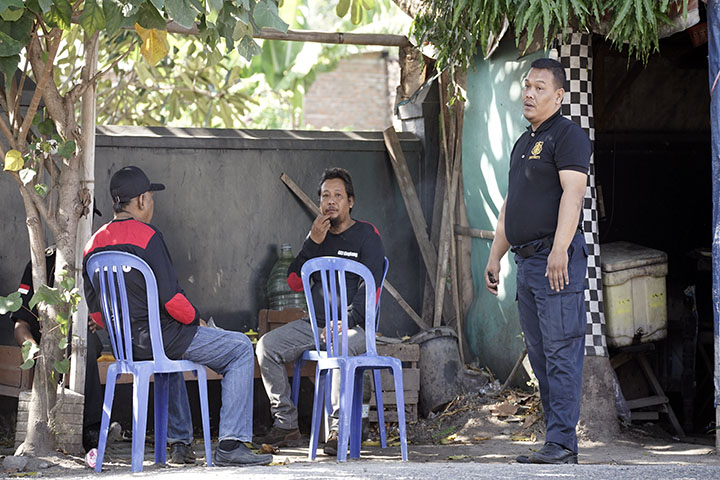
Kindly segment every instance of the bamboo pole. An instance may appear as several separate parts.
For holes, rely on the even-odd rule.
[[[367,45],[397,47],[404,47],[412,45],[406,36],[402,35],[386,34],[330,32],[303,30],[296,30],[288,29],[286,33],[275,29],[265,27],[259,32],[254,34],[253,37],[258,39],[269,40],[292,41],[337,44]],[[186,35],[197,35],[200,33],[196,25],[190,28],[183,27],[173,21],[167,22],[167,32],[172,33]]]

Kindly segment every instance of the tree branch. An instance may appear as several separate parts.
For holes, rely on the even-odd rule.
[[[62,37],[62,32],[58,27],[51,31],[50,45],[48,49],[48,57],[41,71],[41,75],[35,77],[39,79],[31,101],[27,109],[25,118],[19,131],[17,141],[19,145],[24,145],[27,134],[44,92],[45,88],[52,76],[52,71],[54,66],[54,62]]]
[[[0,130],[7,140],[10,147],[13,148],[16,146],[14,137],[10,129],[6,123],[5,124],[4,118],[0,115]],[[4,154],[3,157],[4,159]]]
[[[68,100],[67,101],[74,105],[78,99],[82,96],[89,87],[99,80],[112,69],[121,61],[126,58],[136,45],[137,42],[133,41],[125,52],[113,61],[113,63],[103,70],[97,73],[88,81],[84,81],[71,89],[67,96]]]

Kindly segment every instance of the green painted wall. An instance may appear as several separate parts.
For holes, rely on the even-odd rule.
[[[505,39],[488,62],[477,56],[473,69],[468,72],[467,99],[463,132],[463,174],[465,199],[470,226],[481,229],[494,230],[507,189],[510,152],[515,141],[528,125],[521,111],[521,83],[532,61],[545,55],[542,51],[519,59],[513,39]],[[492,241],[475,238],[472,245],[472,267],[475,296],[466,321],[465,333],[473,358],[482,366],[487,366],[501,380],[506,378],[523,349],[516,303],[516,281],[513,254],[508,254],[502,259],[499,294],[497,298],[487,291],[483,277]]]

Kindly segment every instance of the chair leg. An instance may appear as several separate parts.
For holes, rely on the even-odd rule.
[[[114,365],[111,365],[108,370],[108,373],[106,377],[106,385],[103,406],[97,455],[95,468],[95,472],[101,472],[107,443],[107,438],[111,415],[114,396],[114,392],[117,376],[118,376],[113,369]]]
[[[154,426],[155,448],[155,464],[165,464],[167,454],[166,450],[167,438],[168,414],[169,384],[169,374],[163,373],[154,373]]]
[[[149,387],[149,375],[137,374],[134,377],[133,414],[132,449],[132,453],[131,472],[139,472],[143,470],[145,438],[146,434],[148,397]]]
[[[401,443],[401,453],[403,462],[408,460],[406,433],[405,412],[404,393],[404,389],[402,375],[402,365],[399,360],[392,366],[396,396],[396,401],[398,416],[398,427]]]
[[[213,466],[212,461],[211,442],[209,419],[209,408],[206,372],[204,366],[196,371],[200,401],[201,413],[203,432],[203,437],[206,459],[206,466],[211,467]]]
[[[314,390],[314,397],[311,430],[311,435],[308,456],[308,460],[314,460],[316,455],[320,425],[320,420],[323,410],[323,402],[326,378],[328,371],[326,370],[320,370],[319,367],[316,371],[316,376]]]
[[[297,408],[299,400],[299,393],[301,377],[301,371],[304,361],[301,356],[295,360],[293,370],[293,377],[292,381],[291,398],[293,403]]]
[[[351,429],[352,409],[352,403],[354,391],[354,382],[349,370],[344,367],[341,369],[340,384],[340,397],[339,414],[340,414],[338,434],[337,462],[345,462],[347,459],[347,455],[349,439]]]
[[[354,377],[354,386],[352,399],[350,437],[350,458],[359,458],[362,438],[362,410],[363,388],[363,380],[364,372],[362,369],[354,370],[353,379]]]
[[[376,404],[378,419],[378,426],[380,437],[380,443],[382,448],[387,448],[386,435],[386,431],[384,417],[384,409],[382,392],[381,369],[373,369],[373,377],[376,400]]]

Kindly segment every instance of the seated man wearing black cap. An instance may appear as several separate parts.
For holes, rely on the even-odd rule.
[[[160,305],[160,319],[165,352],[170,359],[186,359],[205,365],[222,375],[222,401],[219,430],[219,444],[214,453],[214,464],[221,466],[246,465],[263,465],[272,462],[272,455],[257,455],[242,443],[252,441],[252,416],[254,356],[251,342],[243,333],[208,328],[200,318],[197,310],[184,293],[161,233],[150,223],[154,209],[154,192],[166,189],[163,184],[152,184],[140,168],[132,166],[120,169],[111,177],[110,188],[115,215],[113,221],[101,227],[91,238],[84,250],[85,262],[92,254],[103,251],[121,251],[131,253],[141,258],[150,266],[156,278]],[[144,283],[137,277],[133,278],[128,275],[129,305],[133,323],[133,352],[136,359],[142,360],[152,358]],[[86,296],[92,319],[102,326],[102,321],[97,295],[91,285],[85,263],[84,268]],[[178,373],[171,382],[184,391],[182,376]],[[169,421],[168,436],[172,434]]]

